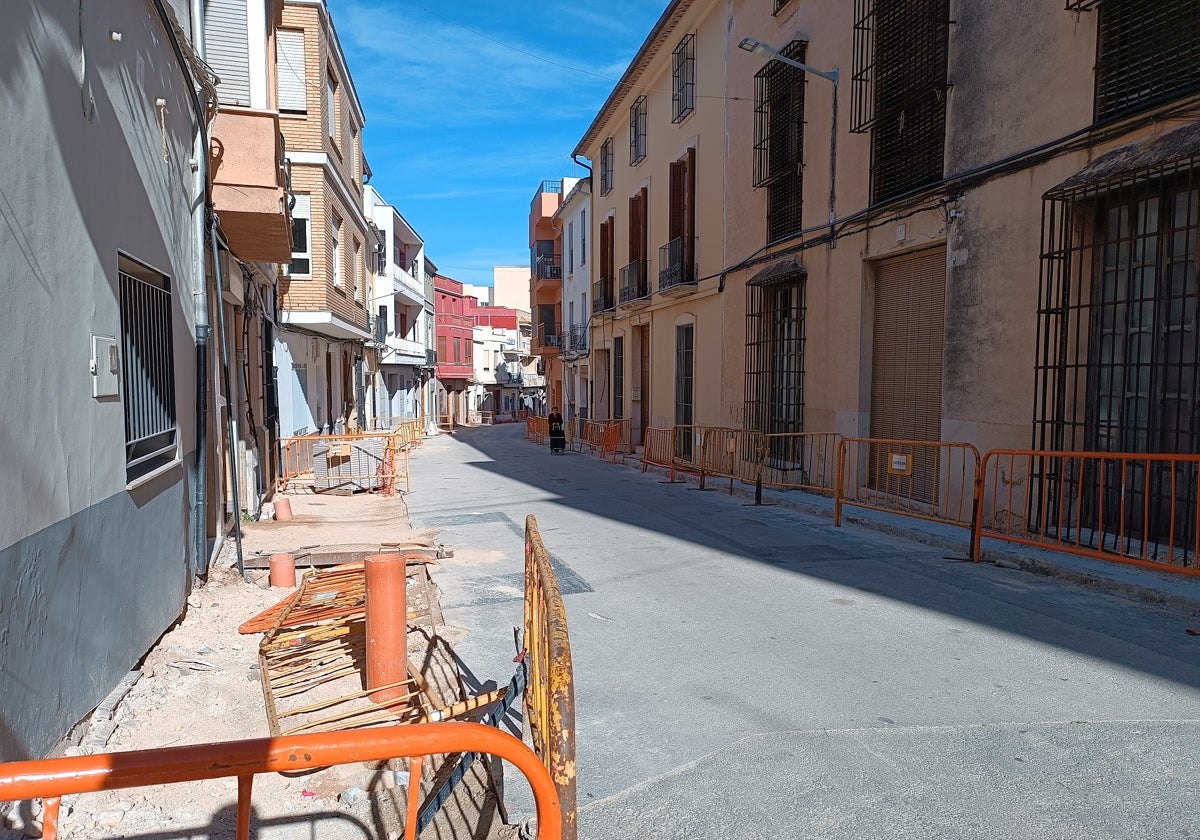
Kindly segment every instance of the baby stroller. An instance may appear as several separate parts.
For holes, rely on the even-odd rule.
[[[560,418],[549,423],[549,443],[551,454],[563,454],[566,447],[566,439],[564,427],[562,420]]]

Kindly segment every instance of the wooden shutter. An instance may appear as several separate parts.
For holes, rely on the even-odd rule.
[[[305,82],[305,53],[304,32],[295,30],[279,30],[275,33],[277,66],[276,70],[278,107],[279,111],[307,112],[307,88]]]
[[[648,189],[644,187],[639,191],[639,229],[638,234],[639,240],[638,244],[639,248],[637,259],[644,261],[648,259]]]
[[[941,420],[946,268],[946,250],[941,247],[883,261],[877,265],[875,282],[871,414],[871,437],[936,441],[941,439]],[[931,501],[936,479],[936,462],[932,454],[918,451],[914,458],[913,485],[915,498]]]
[[[681,160],[670,163],[669,220],[668,241],[685,235],[685,197],[686,161]]]
[[[696,149],[692,147],[687,150],[686,161],[686,171],[684,181],[684,211],[683,234],[685,238],[683,251],[684,273],[685,279],[694,279],[695,259],[696,213]]]
[[[600,255],[599,278],[604,279],[612,279],[612,219],[607,219],[600,225]]]
[[[641,198],[639,194],[630,197],[629,202],[628,260],[630,263],[639,259],[641,221]]]
[[[206,0],[204,27],[206,61],[219,78],[218,95],[221,104],[244,106],[250,106],[250,80],[247,23],[247,0]]]

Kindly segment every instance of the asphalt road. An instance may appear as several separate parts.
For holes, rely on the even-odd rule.
[[[1185,632],[1198,618],[1011,569],[947,558],[947,551],[780,507],[747,507],[745,499],[696,489],[577,453],[556,457],[522,438],[523,424],[468,430],[428,440],[412,461],[413,491],[406,499],[414,526],[435,528],[457,555],[438,571],[448,622],[467,632],[457,646],[472,681],[505,683],[512,674],[513,628],[521,622],[522,521],[533,512],[558,566],[570,623],[576,677],[579,829],[582,838],[1139,838],[1200,838],[1200,639]],[[518,816],[529,805],[509,775],[509,797]]]

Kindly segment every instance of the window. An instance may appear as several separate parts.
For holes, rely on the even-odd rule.
[[[1050,191],[1043,217],[1043,253],[1038,329],[1041,345],[1038,352],[1034,447],[1040,449],[1138,453],[1194,453],[1200,450],[1200,275],[1200,155],[1124,175],[1112,181]],[[1082,539],[1095,541],[1098,527],[1109,533],[1144,534],[1152,540],[1195,546],[1197,537],[1197,478],[1195,470],[1115,462],[1115,466],[1042,477],[1050,494],[1040,504],[1081,506]],[[1167,553],[1166,546],[1147,546],[1149,554]]]
[[[581,210],[580,223],[580,263],[581,267],[585,266],[587,262],[587,210]]]
[[[803,144],[805,75],[803,71],[772,59],[755,76],[755,89],[754,186],[767,188],[767,242],[774,242],[794,235],[802,229]],[[806,41],[793,41],[781,50],[781,54],[800,62],[805,61]]]
[[[648,236],[648,190],[643,187],[638,193],[629,199],[628,262],[619,272],[619,302],[623,304],[635,300],[648,297],[650,293],[647,276]]]
[[[436,352],[437,358],[444,363],[448,361],[447,352],[447,341],[445,336],[437,336],[437,347]]]
[[[787,4],[790,0],[773,0],[773,15],[777,15]]]
[[[646,95],[642,95],[636,99],[630,110],[630,165],[638,165],[647,155],[647,127],[648,120]]]
[[[278,109],[282,112],[307,113],[307,88],[305,82],[305,51],[304,32],[300,30],[285,30],[281,29],[276,31],[276,58],[277,62],[276,75]]]
[[[1123,115],[1200,90],[1200,23],[1196,0],[1102,0],[1099,5],[1095,106],[1096,119],[1101,120]]]
[[[461,340],[458,336],[453,339],[454,343],[454,349],[453,362],[457,364],[461,362]]]
[[[351,132],[351,147],[352,159],[351,163],[352,177],[352,181],[355,186],[360,188],[362,183],[361,153],[360,148],[360,139],[358,127],[351,122],[350,128]]]
[[[568,241],[568,272],[573,273],[574,269],[574,221],[568,223],[567,239]]]
[[[695,282],[695,178],[696,172],[695,147],[689,149],[683,158],[671,164],[669,172],[669,185],[668,242],[659,248],[659,289],[664,290],[681,285]]]
[[[324,119],[327,136],[336,143],[337,139],[337,83],[331,72],[327,72],[324,108],[325,108]]]
[[[872,132],[872,201],[878,203],[941,179],[943,172],[949,25],[949,0],[930,0],[916,4],[907,0],[855,0],[854,63],[852,78],[852,132]]]
[[[131,259],[120,255],[118,262],[121,332],[121,394],[124,407],[127,481],[132,482],[177,459],[177,437],[172,329],[172,291],[169,278]]]
[[[247,0],[208,0],[204,18],[204,36],[207,62],[220,79],[217,90],[220,103],[225,105],[250,106],[250,67],[247,24]]]
[[[623,337],[613,337],[613,410],[612,415],[613,419],[621,419],[623,415],[624,393],[624,344]]]
[[[675,382],[675,425],[690,427],[693,423],[694,395],[694,324],[676,325]],[[676,455],[688,460],[692,458],[692,433],[683,433],[676,436]]]
[[[331,278],[335,286],[343,286],[342,269],[340,247],[342,220],[337,214],[333,212],[331,231]]]
[[[688,34],[683,37],[673,52],[672,75],[672,123],[682,122],[694,109],[695,97],[695,34]]]
[[[613,188],[614,172],[614,145],[613,138],[609,137],[602,143],[600,160],[601,170],[601,195],[607,195]]]
[[[310,240],[311,220],[310,197],[306,195],[294,195],[295,204],[292,209],[292,259],[287,269],[287,275],[292,276],[311,276],[311,244]]]
[[[793,435],[803,432],[805,316],[805,273],[794,270],[778,278],[759,283],[752,280],[747,285],[745,420],[747,428],[769,434]],[[785,438],[772,439],[772,465],[781,468],[803,468],[802,464],[783,464],[779,459],[792,458],[804,447],[789,446]]]
[[[360,292],[365,285],[362,281],[362,272],[361,245],[357,238],[352,238],[352,256],[351,269],[349,278],[351,295],[354,296]]]

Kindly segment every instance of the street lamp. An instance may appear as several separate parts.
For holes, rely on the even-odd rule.
[[[831,132],[831,159],[829,213],[829,222],[831,229],[836,219],[835,209],[836,191],[836,150],[838,107],[839,69],[836,65],[831,71],[825,71],[795,60],[782,54],[779,50],[754,38],[746,36],[738,43],[739,48],[769,60],[776,60],[803,71],[830,81],[833,85]],[[830,244],[831,248],[834,242],[831,236]]]

